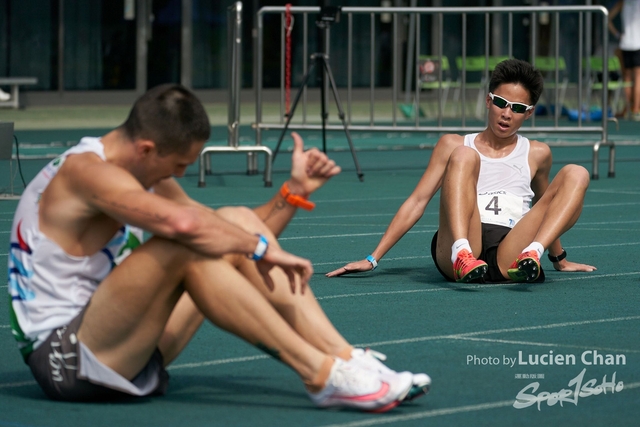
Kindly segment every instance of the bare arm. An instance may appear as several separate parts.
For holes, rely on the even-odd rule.
[[[157,186],[157,193],[147,191],[131,174],[124,169],[103,161],[93,154],[86,153],[69,157],[43,195],[45,202],[43,231],[56,240],[66,250],[70,248],[70,253],[96,251],[106,242],[100,241],[104,236],[97,236],[93,226],[98,221],[112,229],[122,224],[128,224],[142,228],[155,235],[179,242],[194,251],[208,257],[217,257],[230,253],[252,254],[258,245],[259,237],[249,233],[223,219],[214,211],[188,198],[173,179],[162,180]],[[295,272],[300,274],[304,285],[312,273],[310,262],[270,245],[264,256],[264,262],[280,266],[290,275]]]
[[[377,246],[371,255],[378,261],[415,225],[424,213],[428,204],[441,186],[445,169],[452,151],[464,142],[462,136],[449,134],[442,137],[436,145],[426,170],[412,193],[401,206],[395,215]],[[356,272],[369,271],[373,269],[372,263],[364,259],[347,265],[326,274],[328,278]]]
[[[332,177],[340,173],[341,169],[337,164],[323,153],[315,148],[304,151],[304,141],[295,131],[292,135],[294,142],[294,148],[292,156],[292,165],[291,176],[287,183],[290,193],[296,195],[307,198],[314,192],[321,187]],[[253,209],[276,236],[280,235],[295,214],[298,208],[288,203],[279,191],[268,202]]]
[[[613,23],[613,21],[620,12],[623,6],[623,0],[620,0],[613,6],[609,12],[608,19],[608,28],[611,33],[618,39],[620,39],[621,35],[620,31],[617,29]]]

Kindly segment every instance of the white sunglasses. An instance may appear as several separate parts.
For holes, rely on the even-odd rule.
[[[502,109],[507,108],[505,107],[510,107],[512,111],[519,114],[523,114],[528,111],[535,107],[532,105],[528,105],[523,103],[515,102],[511,102],[504,98],[494,94],[490,92],[489,95],[492,100],[492,104]]]

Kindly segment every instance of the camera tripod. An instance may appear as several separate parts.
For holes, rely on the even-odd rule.
[[[273,154],[273,160],[274,162],[278,152],[282,141],[295,112],[296,108],[304,89],[308,84],[311,75],[316,67],[322,76],[320,87],[321,93],[322,144],[323,152],[326,152],[326,123],[328,118],[328,114],[325,103],[325,83],[324,76],[328,77],[331,88],[338,111],[338,115],[343,125],[355,166],[359,180],[363,181],[363,174],[360,168],[351,137],[345,118],[345,114],[338,94],[336,85],[328,61],[328,56],[320,51],[311,55],[312,62],[306,74],[303,78],[303,83],[297,93],[283,129]],[[323,29],[327,30],[327,24],[322,25],[318,22],[318,26]]]

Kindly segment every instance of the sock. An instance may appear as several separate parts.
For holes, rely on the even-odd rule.
[[[314,379],[310,382],[305,381],[305,386],[310,393],[316,393],[320,391],[324,388],[329,377],[331,372],[332,367],[335,362],[333,358],[327,355]]]
[[[354,349],[354,347],[350,345],[349,345],[338,353],[336,356],[346,361],[350,360],[352,357],[351,353]]]
[[[545,249],[544,248],[539,242],[534,241],[522,251],[523,253],[531,250],[535,250],[538,254],[538,259],[542,258],[542,254],[543,254]]]
[[[451,260],[454,264],[456,260],[459,252],[463,249],[465,249],[472,253],[469,242],[467,239],[458,239],[453,243],[452,248],[452,253]]]

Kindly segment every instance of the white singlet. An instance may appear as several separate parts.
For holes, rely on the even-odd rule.
[[[621,17],[623,25],[623,30],[619,44],[619,48],[624,51],[635,51],[640,50],[640,0],[628,0],[623,2],[623,8],[621,11]]]
[[[68,255],[54,242],[45,236],[39,229],[38,203],[41,195],[69,155],[92,151],[105,161],[104,148],[100,139],[87,137],[44,167],[25,189],[17,208],[11,231],[8,267],[8,288],[11,299],[10,310],[10,321],[13,334],[24,357],[39,346],[53,330],[67,324],[84,308],[99,284],[121,260],[142,242],[142,229],[126,226],[122,227],[105,247],[93,255],[81,257]]]
[[[478,152],[481,160],[481,164],[477,187],[477,201],[482,223],[501,225],[512,228],[529,210],[532,199],[534,195],[530,185],[531,181],[531,174],[528,162],[530,143],[527,138],[517,135],[517,142],[515,148],[508,156],[500,158],[492,158],[484,156],[477,148],[474,143],[477,133],[465,135],[464,140],[464,145],[472,148]]]

